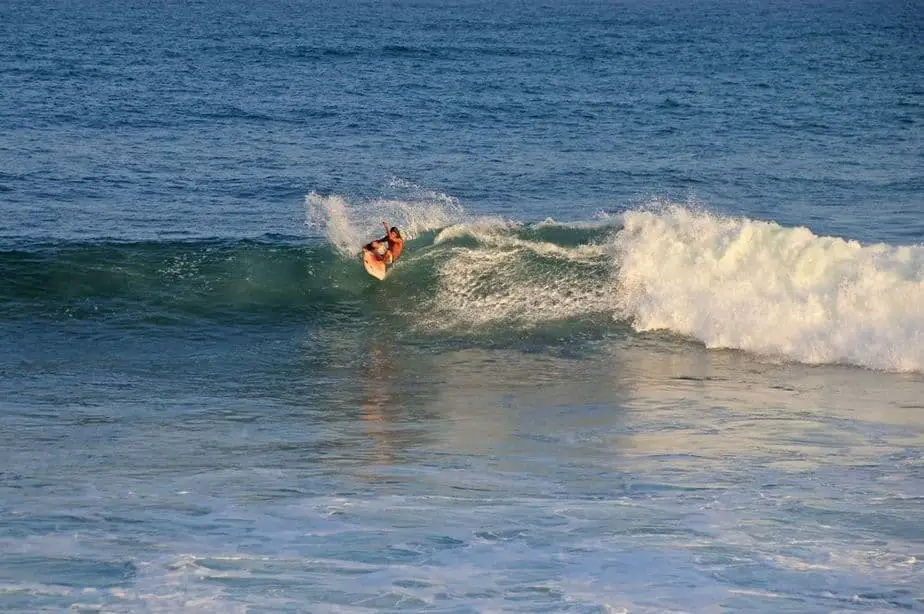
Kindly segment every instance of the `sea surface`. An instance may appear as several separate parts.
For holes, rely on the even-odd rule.
[[[924,4],[906,0],[262,0],[3,0],[0,4],[0,612],[198,613],[391,612],[738,613],[924,612]],[[408,238],[404,254],[382,283],[365,274],[357,257],[360,245],[382,234],[381,222],[399,226]]]

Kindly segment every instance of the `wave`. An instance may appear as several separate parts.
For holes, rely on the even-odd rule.
[[[530,330],[597,330],[597,337],[606,337],[615,329],[640,333],[661,330],[698,341],[711,348],[731,348],[803,363],[844,363],[889,371],[924,372],[924,245],[865,244],[765,221],[723,216],[683,206],[648,207],[574,223],[547,220],[536,223],[467,215],[454,199],[411,186],[398,186],[417,195],[403,199],[352,200],[340,195],[309,194],[305,199],[309,237],[267,237],[245,240],[58,243],[30,244],[0,252],[0,319],[111,320],[122,326],[187,324],[197,320],[222,323],[387,325],[408,333],[439,337],[465,335],[488,338]],[[405,254],[383,284],[364,274],[357,257],[361,244],[382,233],[381,220],[401,227],[407,239]]]
[[[329,248],[302,244],[286,239],[268,237],[260,240],[153,241],[147,242],[72,242],[37,244],[0,252],[0,314],[7,318],[37,317],[55,320],[83,318],[159,323],[180,322],[195,318],[219,320],[237,320],[262,313],[269,316],[306,315],[335,305],[340,298],[325,272],[338,265],[338,259]]]

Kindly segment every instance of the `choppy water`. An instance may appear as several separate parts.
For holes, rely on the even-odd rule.
[[[914,3],[526,2],[192,3],[12,2],[0,11],[0,611],[157,612],[812,612],[924,610],[924,61],[924,13]],[[409,239],[404,256],[384,283],[367,277],[356,260],[357,247],[380,232],[381,219],[401,226]]]

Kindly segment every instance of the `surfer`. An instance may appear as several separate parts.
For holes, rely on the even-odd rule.
[[[398,228],[394,227],[389,228],[386,222],[382,222],[387,235],[363,246],[363,266],[368,273],[379,280],[384,279],[387,273],[387,265],[392,265],[400,256],[403,250],[403,238]]]
[[[389,229],[387,223],[383,221],[383,225],[387,234],[381,241],[387,242],[387,246],[384,257],[386,264],[391,264],[399,258],[403,249],[404,240],[398,228],[393,226]]]
[[[383,261],[387,264],[391,264],[399,258],[403,250],[403,245],[404,241],[399,229],[396,227],[389,228],[386,222],[382,222],[387,234],[380,239],[375,240],[365,245],[363,249],[370,252],[377,261]]]

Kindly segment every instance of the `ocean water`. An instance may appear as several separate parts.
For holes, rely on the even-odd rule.
[[[0,17],[0,612],[924,612],[924,9],[902,0],[394,1],[155,2],[98,0],[3,0]],[[380,234],[382,220],[403,228],[406,252],[383,283],[364,274],[358,246]]]

